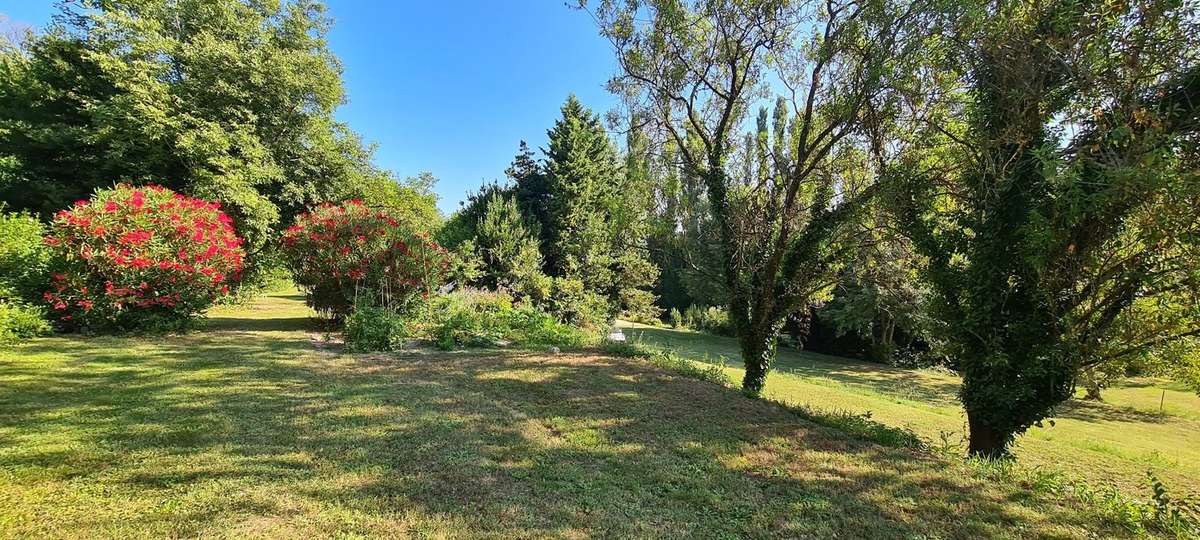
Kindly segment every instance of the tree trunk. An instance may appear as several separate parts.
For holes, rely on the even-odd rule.
[[[969,435],[968,456],[992,459],[1008,457],[1008,442],[1010,438],[1008,434],[997,428],[980,420],[977,415],[972,414],[971,411],[967,411]]]
[[[1094,372],[1093,368],[1090,367],[1083,370],[1081,378],[1085,391],[1085,400],[1103,401],[1101,392],[1102,388],[1098,378]]]
[[[750,328],[739,338],[743,360],[745,367],[745,373],[742,385],[744,395],[755,398],[760,397],[768,374],[776,354],[775,333],[768,328]]]

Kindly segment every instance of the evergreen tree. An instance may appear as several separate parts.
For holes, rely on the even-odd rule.
[[[544,233],[548,220],[548,200],[550,196],[545,173],[526,142],[522,140],[519,145],[519,150],[512,163],[505,171],[506,176],[513,181],[512,189],[519,207],[527,222],[537,226],[537,235],[544,251],[548,246]]]
[[[487,198],[483,213],[477,225],[474,240],[474,249],[482,264],[479,284],[494,289],[505,289],[540,300],[548,287],[545,277],[541,272],[541,258],[536,237],[527,225],[519,209],[515,198],[500,191],[494,191]]]
[[[580,280],[587,290],[608,298],[610,317],[631,304],[644,305],[645,295],[634,291],[652,284],[657,275],[645,254],[645,203],[630,186],[631,178],[621,168],[617,152],[598,116],[586,109],[572,94],[561,108],[562,116],[548,132],[549,146],[543,150],[545,155],[546,217],[543,227],[545,267],[549,275]]]

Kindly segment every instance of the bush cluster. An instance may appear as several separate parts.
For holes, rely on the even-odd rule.
[[[27,213],[0,213],[0,343],[9,343],[47,333],[50,329],[45,312],[38,304],[46,281],[49,253],[43,242],[44,227],[35,217]]]
[[[504,346],[577,348],[596,341],[592,333],[570,326],[527,303],[515,303],[513,297],[506,293],[474,289],[464,289],[447,294],[434,296],[428,302],[398,310],[359,304],[346,319],[345,337],[348,349],[357,352],[397,350],[405,341],[417,339],[430,342],[444,350],[472,347],[489,347]]]
[[[21,340],[48,334],[51,330],[45,310],[39,306],[34,306],[14,301],[0,300],[0,344],[10,344]]]
[[[398,217],[387,211],[371,209],[357,199],[338,205],[326,203],[298,216],[295,223],[282,235],[282,256],[297,285],[305,289],[309,305],[323,314],[335,318],[342,318],[351,312],[357,297],[366,295],[376,298],[383,308],[399,309],[419,298],[429,298],[441,284],[450,266],[449,253],[424,233],[411,233]]]
[[[734,330],[727,311],[719,307],[703,307],[695,305],[691,305],[680,315],[677,310],[672,310],[671,317],[671,324],[676,327],[684,327],[723,336],[734,336]]]
[[[185,196],[158,186],[135,187],[123,184],[96,192],[91,200],[78,200],[72,208],[58,212],[44,241],[53,257],[49,285],[41,297],[48,304],[53,318],[63,327],[103,330],[150,329],[178,329],[209,307],[220,296],[229,292],[229,284],[237,280],[242,269],[245,254],[231,218],[221,211],[219,203]]]
[[[370,352],[399,350],[407,340],[415,336],[419,331],[418,321],[412,317],[401,314],[387,308],[371,305],[363,305],[359,304],[345,319],[344,336],[347,349],[352,352]]]

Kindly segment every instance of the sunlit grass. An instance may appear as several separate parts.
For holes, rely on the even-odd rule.
[[[743,398],[735,389],[682,377],[644,362],[590,353],[549,354],[514,351],[348,355],[322,342],[299,298],[280,293],[247,306],[216,309],[206,329],[178,337],[50,337],[0,351],[0,537],[128,538],[133,537],[487,537],[675,537],[1084,538],[1125,533],[1098,518],[1093,507],[1010,483],[984,481],[967,465],[912,451],[881,447],[804,420],[783,407]],[[851,402],[864,387],[839,380],[840,386],[820,387]]]
[[[1152,470],[1175,489],[1200,494],[1200,397],[1181,386],[1155,379],[1135,379],[1120,387],[1107,389],[1103,403],[1076,400],[1062,407],[1053,422],[1031,430],[1017,441],[1016,455],[1030,465],[1060,470],[1098,485],[1113,484],[1134,495],[1147,494],[1146,470]],[[956,397],[959,380],[953,373],[936,369],[912,370],[781,348],[776,369],[768,378],[764,395],[780,400],[854,412],[870,412],[873,418],[886,424],[909,428],[931,441],[962,441],[966,421]],[[729,375],[739,381],[743,375],[735,339],[693,332],[625,323],[628,338],[666,346],[692,359],[724,364]]]

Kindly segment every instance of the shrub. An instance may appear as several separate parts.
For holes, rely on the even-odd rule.
[[[235,234],[231,219],[219,209],[219,203],[184,196],[154,185],[138,188],[122,184],[110,189],[97,191],[90,201],[77,201],[73,208],[58,213],[45,240],[53,255],[50,285],[42,297],[50,304],[53,317],[65,327],[101,330],[140,329],[178,329],[209,307],[221,295],[229,292],[229,283],[238,279],[245,255],[240,238]]]
[[[663,310],[654,304],[657,298],[652,292],[634,288],[624,288],[619,291],[622,307],[622,316],[627,320],[650,325],[661,325],[660,319]]]
[[[37,218],[27,213],[0,213],[0,299],[30,303],[39,302],[49,280],[48,267],[50,252],[43,242],[45,228]]]
[[[607,324],[609,306],[606,299],[601,295],[593,291],[586,290],[583,282],[577,279],[556,277],[552,278],[550,295],[545,304],[546,309],[561,320],[578,327],[589,328],[598,328]]]
[[[465,289],[435,298],[431,311],[433,319],[430,326],[430,336],[439,348],[448,350],[461,347],[484,346],[494,346],[500,343],[505,337],[504,329],[499,326],[500,314],[513,308],[512,299],[508,294],[471,289]]]
[[[495,346],[503,344],[532,347],[556,346],[562,348],[578,348],[592,341],[591,334],[563,323],[551,315],[540,311],[528,304],[514,305],[512,298],[507,294],[477,290],[462,290],[436,298],[431,309],[432,319],[429,324],[428,336],[442,349],[478,346]]]
[[[718,307],[709,307],[705,308],[697,305],[691,305],[684,312],[682,318],[683,325],[689,328],[723,336],[734,336],[734,330],[726,310]]]
[[[51,328],[46,319],[45,310],[40,307],[27,305],[17,302],[0,300],[0,344],[9,344],[19,340],[32,338],[50,333]]]
[[[399,349],[413,334],[409,319],[389,309],[381,307],[360,305],[346,318],[344,331],[347,349],[353,352],[393,351]]]
[[[401,309],[419,298],[428,298],[442,284],[451,264],[447,251],[431,240],[426,233],[411,234],[397,217],[386,211],[372,210],[359,201],[352,200],[340,205],[323,204],[297,217],[295,224],[287,229],[282,238],[282,254],[295,282],[306,291],[309,305],[322,313],[339,319],[349,313],[357,297],[365,291],[377,296],[379,306],[390,309]]]
[[[669,313],[671,327],[676,329],[680,328],[684,326],[683,317],[680,311],[676,308],[672,308]]]

